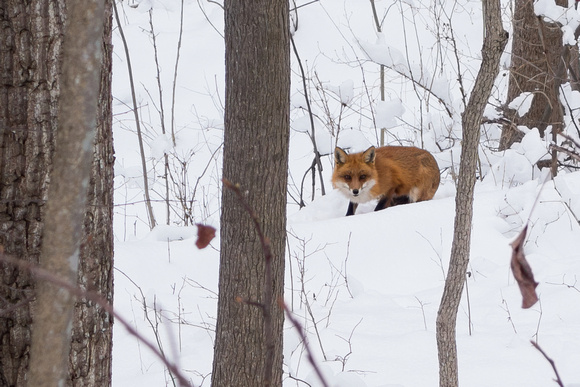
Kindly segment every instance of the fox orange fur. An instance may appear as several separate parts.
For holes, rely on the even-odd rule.
[[[336,146],[335,153],[335,166],[331,184],[351,200],[346,216],[353,215],[359,203],[364,203],[375,199],[379,200],[375,211],[395,205],[428,200],[432,198],[437,190],[440,182],[440,173],[436,160],[429,152],[415,147],[392,146],[372,147],[361,153],[348,154],[342,149]]]

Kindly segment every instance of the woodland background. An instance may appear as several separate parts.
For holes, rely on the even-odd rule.
[[[0,139],[0,256],[3,260],[0,293],[0,385],[25,385],[48,369],[68,385],[136,385],[433,386],[540,386],[553,385],[580,386],[580,284],[580,212],[578,52],[580,17],[574,2],[535,1],[423,1],[351,0],[219,2],[211,0],[147,0],[70,2],[5,0],[0,3],[2,25]],[[383,144],[420,146],[435,155],[443,180],[434,200],[373,212],[374,203],[360,207],[356,216],[345,218],[347,200],[331,189],[332,151],[338,145],[352,152]],[[539,302],[522,310],[522,296],[510,268],[513,241],[527,225],[522,248],[536,278]],[[219,230],[206,248],[198,249],[198,223]],[[75,98],[67,82],[86,73],[93,77]],[[73,236],[50,251],[55,235]],[[65,147],[68,132],[86,136]],[[73,54],[73,45],[92,49],[89,54]],[[43,356],[44,350],[62,348],[63,355]],[[286,315],[276,300],[280,295],[287,309]],[[94,135],[92,157],[86,145]],[[64,335],[41,334],[43,328]],[[57,265],[48,257],[57,250]]]
[[[483,23],[480,4],[472,2],[320,2],[291,4],[292,55],[291,128],[288,197],[289,214],[285,298],[307,331],[310,343],[332,386],[434,385],[437,379],[435,320],[451,251],[455,187],[460,161],[462,128],[461,117],[480,64]],[[467,285],[471,302],[463,295],[458,318],[459,374],[463,385],[544,385],[552,383],[552,369],[530,343],[548,325],[545,312],[548,289],[554,289],[554,307],[570,330],[551,352],[562,374],[569,363],[568,385],[580,380],[571,365],[580,359],[578,352],[563,350],[579,340],[574,308],[555,305],[578,305],[577,263],[577,176],[568,156],[561,154],[558,183],[543,183],[547,175],[535,165],[539,159],[550,160],[551,125],[542,138],[536,128],[519,126],[527,137],[507,150],[501,150],[503,125],[514,120],[514,111],[525,117],[537,92],[520,92],[515,103],[507,100],[515,3],[502,3],[502,22],[511,35],[484,116],[478,153],[472,250]],[[129,203],[119,208],[116,223],[128,242],[117,259],[128,256],[122,270],[136,282],[125,285],[133,299],[117,300],[123,308],[141,311],[145,304],[151,315],[164,316],[155,306],[161,304],[166,316],[153,325],[137,318],[135,324],[183,343],[188,341],[174,331],[191,329],[195,349],[182,343],[180,359],[196,359],[197,384],[207,384],[212,363],[206,356],[212,350],[218,261],[216,250],[192,251],[196,230],[172,227],[178,222],[219,225],[221,132],[223,128],[222,42],[222,9],[213,2],[185,2],[185,12],[192,24],[184,23],[182,40],[196,43],[181,51],[175,104],[190,104],[175,111],[190,116],[178,130],[177,147],[153,123],[149,143],[156,175],[163,175],[163,155],[169,153],[181,161],[171,166],[173,176],[188,176],[189,184],[169,184],[180,205],[170,205],[170,225],[148,233],[148,222],[136,201],[142,198],[141,172],[135,150],[118,164],[117,203]],[[434,201],[372,214],[373,204],[361,211],[369,213],[346,220],[346,200],[331,190],[330,179],[335,144],[358,152],[382,142],[393,145],[415,145],[432,151],[440,165],[443,183]],[[154,123],[159,117],[151,24],[158,27],[156,50],[172,54],[159,55],[165,96],[172,89],[178,37],[178,4],[152,2],[128,11],[127,34],[134,34],[134,42],[149,34],[149,45],[141,50],[139,63],[151,63],[135,70],[143,80],[142,103]],[[545,266],[532,265],[535,272],[545,270],[541,302],[530,311],[520,311],[518,289],[509,271],[510,243],[530,217],[533,231],[525,247],[536,252]],[[302,341],[291,324],[285,323],[284,385],[320,385],[305,357]],[[571,81],[558,88],[568,135],[578,139],[575,121],[577,95]],[[563,27],[565,37],[576,28],[578,17],[574,7],[561,8],[545,3],[544,7]],[[163,180],[155,179],[157,186],[156,214],[167,214]],[[171,280],[155,280],[169,258],[176,267]],[[149,258],[136,275],[131,275],[135,255]],[[196,305],[185,318],[184,300],[197,298]],[[122,360],[118,376],[134,377]],[[118,87],[128,94],[125,75],[119,73]],[[183,322],[165,332],[160,321]],[[134,141],[134,131],[125,130],[122,142]],[[188,202],[178,199],[189,187]],[[555,253],[546,245],[560,245]],[[147,275],[148,265],[158,268]],[[133,126],[130,119],[120,125]],[[317,155],[324,170],[319,171]],[[539,203],[530,211],[539,194]],[[138,244],[140,253],[131,253]]]

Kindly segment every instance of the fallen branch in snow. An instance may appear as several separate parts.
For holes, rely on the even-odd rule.
[[[179,368],[168,359],[164,355],[158,348],[138,332],[130,323],[117,313],[107,299],[97,292],[86,290],[55,275],[49,271],[41,268],[34,263],[18,259],[4,254],[0,245],[0,262],[14,266],[20,269],[28,271],[35,276],[37,280],[42,280],[47,281],[67,291],[79,299],[85,299],[96,303],[108,313],[129,332],[129,334],[137,338],[158,357],[177,380],[180,386],[186,386],[193,387],[193,384],[188,381]]]
[[[556,367],[555,363],[543,350],[536,341],[530,340],[531,344],[543,355],[550,364],[552,367],[555,373],[556,377],[554,380],[559,386],[564,387],[564,384],[560,378],[559,374]]]

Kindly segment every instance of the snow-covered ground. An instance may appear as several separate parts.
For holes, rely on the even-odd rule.
[[[292,12],[294,39],[309,78],[310,93],[316,115],[316,138],[322,154],[330,154],[335,144],[358,151],[379,142],[379,127],[388,127],[387,143],[422,146],[434,153],[442,172],[442,185],[433,200],[372,212],[373,204],[361,205],[356,216],[345,218],[348,201],[330,187],[331,156],[323,156],[326,195],[321,197],[319,180],[311,203],[311,175],[306,176],[304,190],[305,209],[297,206],[301,181],[313,158],[300,74],[293,55],[292,122],[285,301],[308,333],[310,345],[330,384],[337,387],[436,386],[438,379],[435,321],[451,251],[455,205],[453,176],[459,166],[461,99],[454,56],[449,39],[435,39],[451,35],[447,15],[453,15],[452,27],[461,60],[462,80],[469,91],[476,73],[481,42],[481,13],[478,2],[460,1],[445,3],[376,1],[379,15],[386,15],[382,34],[376,34],[369,0],[321,0]],[[580,201],[580,172],[563,172],[552,182],[531,165],[545,154],[547,143],[532,129],[521,144],[506,152],[493,152],[500,129],[487,124],[482,132],[481,165],[475,196],[471,257],[457,325],[460,383],[464,386],[512,386],[541,387],[555,385],[552,367],[529,342],[535,340],[555,362],[566,387],[580,386]],[[137,140],[129,108],[131,98],[122,43],[116,32],[114,77],[116,166],[115,257],[115,308],[184,371],[196,386],[209,386],[217,301],[219,234],[204,251],[195,247],[196,228],[177,226],[181,206],[173,201],[172,226],[163,225],[150,232],[144,206]],[[155,56],[150,31],[150,8],[155,31],[167,129],[180,24],[180,0],[144,0],[125,3],[119,9],[132,56],[157,220],[165,224],[163,153],[168,152],[181,158],[172,168],[177,184],[193,202],[191,220],[219,227],[220,172],[223,102],[223,10],[213,2],[185,0],[182,45],[177,77],[175,113],[176,146],[161,131]],[[174,385],[164,366],[141,343],[117,324],[114,334],[113,382],[116,387]],[[539,302],[528,310],[521,309],[521,296],[510,270],[511,242],[527,222],[530,226],[524,250],[538,283]],[[285,386],[319,386],[295,328],[287,320],[284,347]],[[388,65],[385,102],[378,101],[378,65],[368,59]],[[491,102],[499,102],[505,92],[505,77],[500,77]],[[431,92],[413,88],[411,77],[431,86]],[[568,101],[578,101],[578,93],[567,90]],[[510,60],[504,55],[502,75]]]

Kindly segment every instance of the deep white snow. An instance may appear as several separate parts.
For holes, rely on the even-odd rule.
[[[325,193],[323,197],[317,176],[313,202],[311,174],[303,179],[305,209],[298,206],[302,179],[313,160],[311,129],[296,57],[292,54],[292,124],[289,180],[285,301],[306,330],[318,364],[333,387],[427,387],[439,385],[435,322],[450,257],[455,213],[455,176],[459,169],[462,99],[459,78],[469,93],[479,66],[482,26],[480,3],[464,0],[441,2],[376,0],[379,17],[384,19],[382,33],[376,31],[369,0],[321,0],[291,12],[294,38],[309,80],[309,90],[316,118],[316,141],[323,156]],[[171,226],[165,225],[163,154],[172,155],[173,193],[182,192],[192,203],[192,221],[219,227],[219,215],[224,84],[223,10],[216,2],[186,0],[175,100],[175,145],[172,140],[170,114],[181,4],[178,0],[131,0],[118,4],[132,58],[156,218],[161,225],[150,232],[143,200],[143,183],[125,58],[118,30],[114,37],[114,131],[117,158],[115,188],[115,309],[180,367],[195,386],[209,386],[216,314],[219,252],[219,234],[205,250],[195,248],[196,227],[179,224],[180,204],[172,198]],[[566,387],[580,386],[580,172],[562,171],[555,180],[548,180],[533,164],[547,155],[548,140],[540,138],[537,129],[526,128],[523,142],[504,152],[496,152],[500,131],[496,125],[483,125],[469,269],[457,323],[460,384],[467,387],[513,386],[542,387],[555,385],[552,367],[529,342],[534,339],[554,361]],[[356,216],[345,218],[348,200],[330,187],[334,145],[358,151],[380,142],[380,127],[387,127],[386,144],[420,146],[434,153],[442,173],[442,184],[433,200],[373,212],[373,204],[360,205]],[[117,324],[114,333],[113,384],[117,387],[174,385],[162,362]],[[539,303],[523,311],[521,296],[510,270],[511,242],[526,224],[530,224],[524,250],[538,283]],[[320,386],[295,328],[287,320],[284,347],[284,386]],[[508,48],[486,115],[492,119],[507,90]],[[161,133],[159,94],[149,15],[155,28],[167,133]],[[567,20],[566,29],[579,19],[573,6],[559,17],[553,0],[540,2],[542,14]],[[385,101],[379,100],[379,63],[386,65]],[[564,86],[564,94],[572,109],[580,107],[579,94]],[[578,119],[568,111],[569,134],[579,139],[571,122]],[[458,71],[451,35],[455,40],[461,65]],[[507,2],[503,23],[510,28]],[[431,90],[415,86],[410,77]]]

